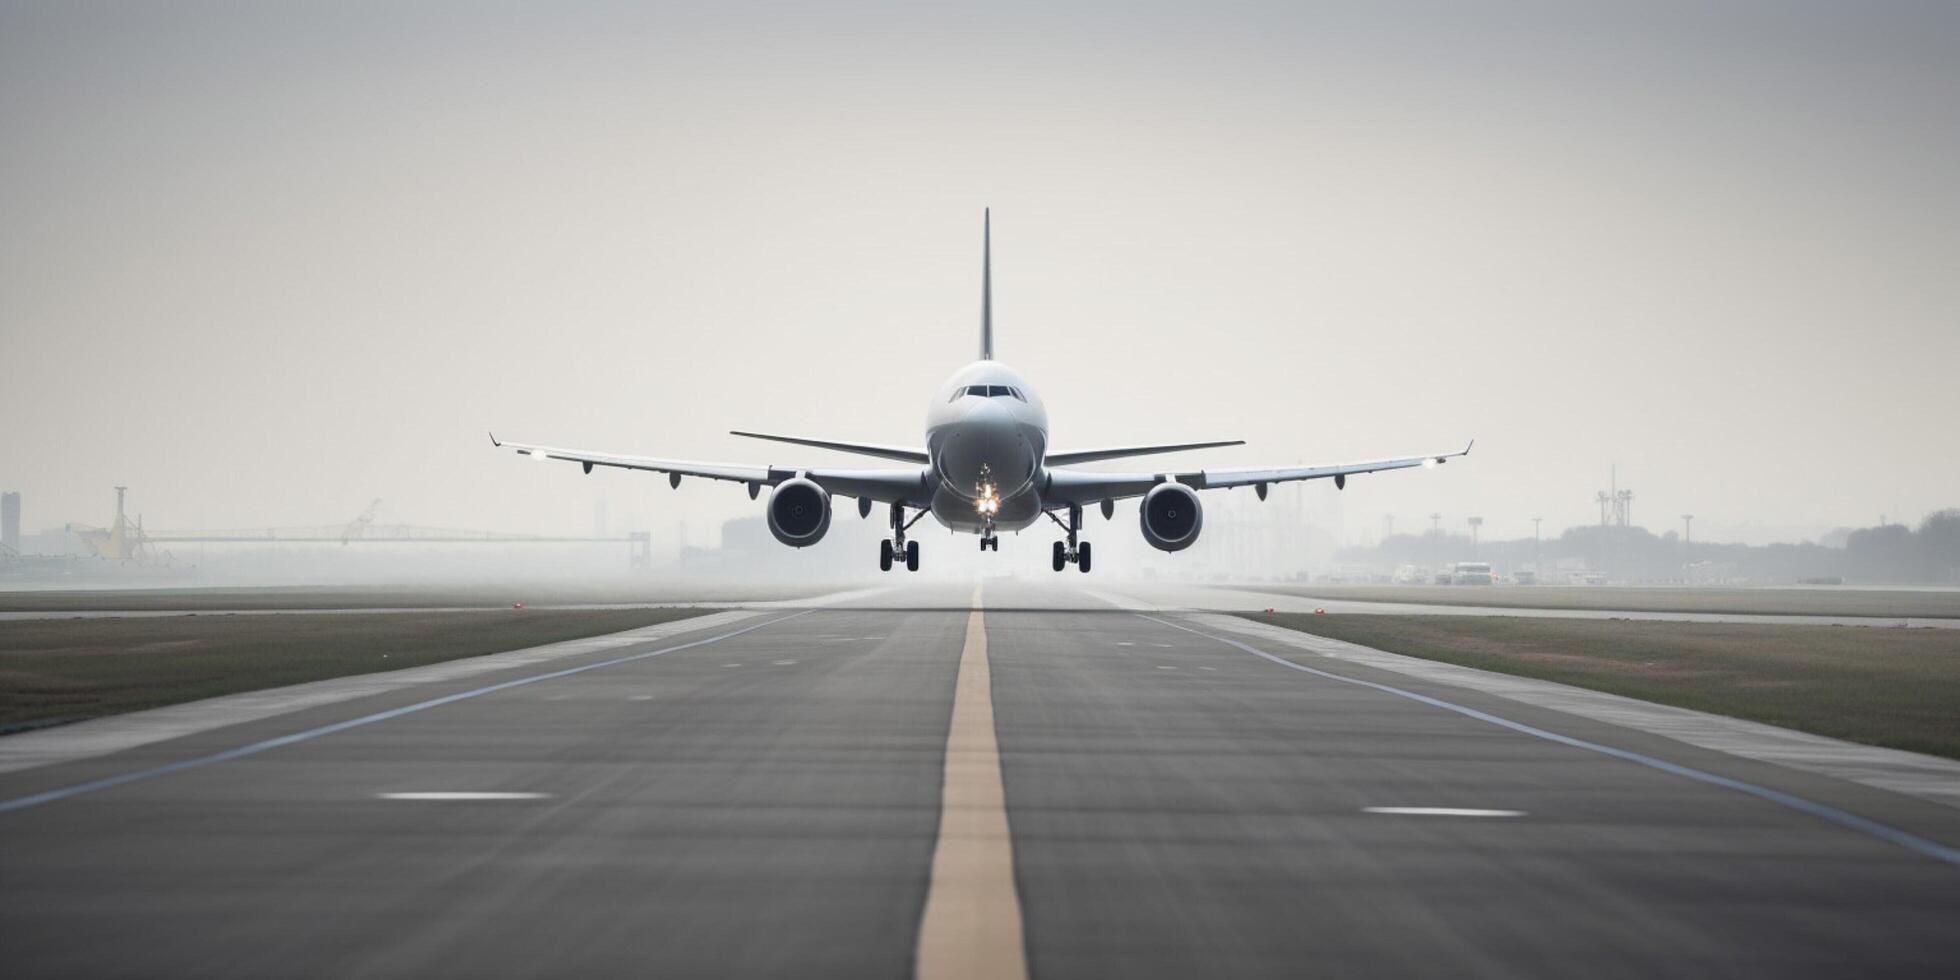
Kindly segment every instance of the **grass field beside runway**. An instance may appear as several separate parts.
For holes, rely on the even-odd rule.
[[[1603,611],[1702,613],[1737,615],[1805,615],[1904,618],[1960,618],[1960,590],[1769,589],[1587,586],[1424,586],[1280,585],[1239,586],[1260,592],[1344,601]]]
[[[1952,630],[1599,619],[1544,619],[1495,616],[1246,614],[1247,618],[1403,655],[1563,683],[1680,707],[1737,717],[1852,741],[1960,758],[1960,636]]]
[[[23,620],[0,623],[0,731],[85,719],[229,694],[357,674],[400,669],[627,630],[700,615],[703,609],[552,610],[505,609],[488,611],[262,615]]]

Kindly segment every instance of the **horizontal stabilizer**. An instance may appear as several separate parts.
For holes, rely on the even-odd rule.
[[[1045,457],[1045,463],[1050,466],[1065,466],[1100,461],[1191,450],[1243,445],[1244,440],[1231,440],[1177,444],[1148,445],[1050,453]]]
[[[730,434],[743,437],[825,449],[867,456],[921,464],[929,463],[928,454],[922,449],[815,439],[800,437],[731,430]]]

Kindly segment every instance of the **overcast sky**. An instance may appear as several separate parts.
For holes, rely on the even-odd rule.
[[[1352,480],[1341,503],[1351,532],[1426,526],[1423,514],[1484,515],[1486,538],[1588,522],[1614,461],[1642,524],[1817,527],[1908,519],[1960,502],[1960,5],[1859,3],[1432,4],[514,5],[56,3],[0,7],[0,486],[23,491],[28,529],[106,517],[118,482],[155,527],[235,527],[344,521],[381,496],[384,519],[462,527],[587,531],[603,498],[616,529],[760,513],[737,488],[535,464],[491,449],[483,435],[690,459],[839,463],[848,459],[730,438],[729,427],[917,444],[933,387],[976,352],[980,208],[995,208],[997,351],[1047,398],[1056,446],[1243,437],[1247,447],[1183,458],[1182,465],[1316,462],[1449,449],[1478,438],[1467,464]]]

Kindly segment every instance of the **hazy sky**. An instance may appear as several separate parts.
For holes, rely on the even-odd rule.
[[[1960,4],[1497,4],[534,4],[53,3],[0,7],[0,486],[24,491],[28,528],[106,518],[113,484],[126,482],[153,527],[225,527],[341,521],[381,496],[384,518],[448,526],[587,531],[603,498],[615,524],[666,525],[760,512],[738,489],[532,463],[491,449],[483,435],[695,459],[838,463],[848,459],[730,438],[731,427],[916,444],[933,386],[975,353],[980,208],[995,208],[997,349],[1045,394],[1058,447],[1218,437],[1250,441],[1184,465],[1328,462],[1479,442],[1467,464],[1352,480],[1342,502],[1351,533],[1481,513],[1490,537],[1586,522],[1615,460],[1643,524],[1862,525],[1960,503]]]

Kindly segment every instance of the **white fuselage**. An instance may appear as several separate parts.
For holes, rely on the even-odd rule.
[[[1048,418],[1040,398],[1017,372],[994,360],[980,360],[961,368],[941,386],[927,412],[927,449],[936,483],[931,509],[936,519],[953,530],[983,532],[990,526],[1000,530],[1020,530],[1041,517],[1040,479],[1047,450]]]

